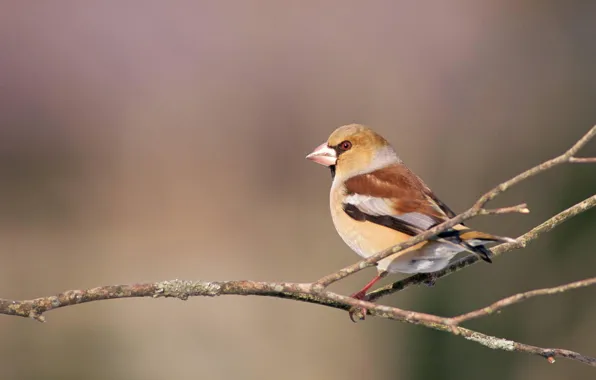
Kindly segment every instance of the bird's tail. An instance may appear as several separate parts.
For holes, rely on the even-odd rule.
[[[484,246],[484,244],[494,242],[499,242],[503,243],[514,242],[515,240],[507,237],[503,237],[477,231],[471,230],[464,226],[458,225],[452,230],[446,231],[446,233],[437,235],[440,237],[462,246],[468,251],[478,255],[483,260],[487,262],[492,263],[491,257],[492,255],[491,251]]]
[[[472,230],[468,230],[460,232],[459,237],[461,240],[463,245],[470,251],[476,254],[485,261],[491,263],[492,252],[484,246],[484,243],[498,242],[503,243],[514,242],[515,240],[508,237],[503,237]]]
[[[506,243],[513,242],[516,240],[508,237],[503,237],[481,232],[476,231],[472,230],[462,230],[459,235],[460,238],[465,241],[474,240],[478,240],[486,242],[497,242]]]

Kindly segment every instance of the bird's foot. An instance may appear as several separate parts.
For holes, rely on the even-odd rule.
[[[434,287],[434,286],[436,282],[436,278],[432,277],[431,277],[421,282],[425,285],[429,287]]]
[[[365,320],[365,318],[367,313],[367,309],[360,307],[354,306],[350,308],[349,312],[349,316],[351,320],[355,323],[359,320]],[[365,289],[355,293],[350,296],[352,298],[360,300],[366,300],[366,293]]]
[[[389,273],[386,271],[381,271],[367,284],[359,291],[351,295],[352,298],[360,300],[368,301],[366,293],[375,283],[387,275]],[[359,320],[364,320],[367,313],[367,309],[360,307],[352,307],[349,311],[350,318],[353,322],[357,322],[356,321],[353,316],[357,316]]]

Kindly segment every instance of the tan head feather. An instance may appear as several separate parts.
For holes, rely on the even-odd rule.
[[[337,153],[336,172],[337,177],[344,179],[360,174],[368,173],[400,161],[397,155],[386,139],[381,136],[368,127],[358,124],[351,124],[340,127],[333,132],[328,139],[327,143],[329,147],[335,149]]]

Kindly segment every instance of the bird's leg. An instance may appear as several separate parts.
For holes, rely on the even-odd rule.
[[[381,272],[376,276],[359,291],[355,293],[354,293],[349,297],[357,299],[362,300],[366,297],[366,292],[377,282],[387,275],[387,271],[382,271],[384,272]]]
[[[365,300],[366,296],[366,292],[376,283],[387,275],[389,273],[386,271],[380,272],[368,283],[359,291],[351,295],[351,297],[360,300]],[[364,321],[367,311],[365,308],[352,307],[349,312],[350,318],[355,323],[354,315],[357,311],[361,313],[360,319]]]

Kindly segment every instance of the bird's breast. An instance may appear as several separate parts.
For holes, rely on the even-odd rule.
[[[330,195],[331,215],[335,227],[343,241],[354,251],[361,256],[365,258],[407,240],[410,236],[395,230],[367,221],[359,221],[352,218],[343,210],[344,189],[340,188],[332,188]]]

